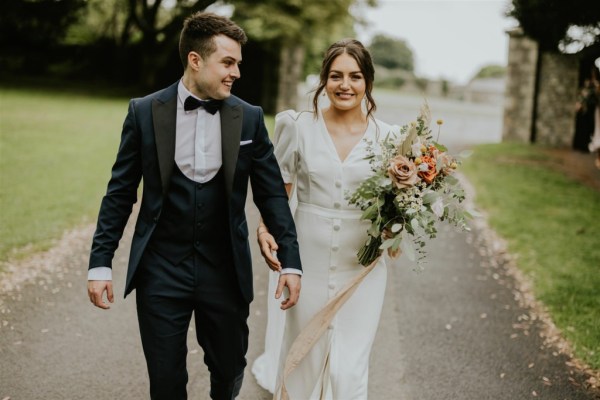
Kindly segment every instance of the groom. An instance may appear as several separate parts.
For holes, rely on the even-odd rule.
[[[246,364],[249,304],[253,298],[251,258],[248,240],[248,228],[244,210],[249,179],[255,203],[265,223],[279,244],[278,257],[285,269],[281,274],[276,297],[287,287],[290,295],[282,304],[283,310],[295,306],[299,296],[301,267],[295,230],[283,182],[264,123],[262,110],[231,95],[232,83],[240,77],[241,47],[247,39],[243,30],[227,18],[208,13],[196,13],[185,20],[178,49],[185,70],[181,80],[167,88],[142,98],[132,100],[123,126],[120,145],[106,193],[102,201],[91,251],[88,278],[88,294],[93,304],[103,309],[110,308],[103,300],[105,291],[109,302],[113,302],[111,263],[136,198],[138,187],[143,178],[143,196],[132,242],[125,289],[125,297],[135,288],[140,333],[150,380],[151,399],[187,399],[186,338],[191,317],[194,313],[197,339],[205,353],[205,362],[210,370],[211,399],[233,399],[239,393]]]

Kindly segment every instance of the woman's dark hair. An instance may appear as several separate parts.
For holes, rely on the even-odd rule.
[[[353,39],[343,39],[332,44],[328,49],[325,54],[320,72],[320,82],[316,90],[313,99],[313,110],[318,117],[318,98],[324,89],[327,82],[332,63],[340,54],[347,54],[355,59],[365,80],[366,84],[365,95],[367,99],[367,117],[373,117],[372,113],[376,111],[376,105],[371,92],[372,92],[375,72],[371,56],[367,49],[363,45],[360,41]]]
[[[180,56],[184,69],[187,68],[187,58],[190,51],[196,51],[204,60],[217,49],[213,39],[216,35],[224,35],[234,40],[243,46],[247,41],[247,37],[244,31],[230,19],[213,13],[197,12],[185,19],[180,37],[179,46],[179,50]]]

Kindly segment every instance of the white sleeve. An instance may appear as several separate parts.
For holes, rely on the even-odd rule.
[[[97,281],[103,280],[104,281],[112,281],[112,269],[108,267],[95,267],[88,270],[88,280]]]
[[[297,119],[298,113],[292,110],[287,110],[276,115],[275,120],[275,132],[274,137],[275,155],[280,167],[282,177],[285,183],[293,183],[297,174],[298,158],[298,134]]]

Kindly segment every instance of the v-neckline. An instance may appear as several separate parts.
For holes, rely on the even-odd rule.
[[[333,153],[338,161],[342,164],[346,162],[365,138],[368,132],[371,125],[371,121],[367,118],[367,125],[363,133],[358,141],[354,145],[343,160],[338,152],[332,137],[328,129],[321,109],[319,109],[319,117],[322,127],[324,135],[327,137],[326,141],[328,142],[330,149]]]

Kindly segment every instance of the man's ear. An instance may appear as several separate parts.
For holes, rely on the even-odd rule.
[[[202,58],[198,53],[194,51],[190,51],[188,54],[188,65],[192,70],[197,71],[201,68],[203,62]]]

